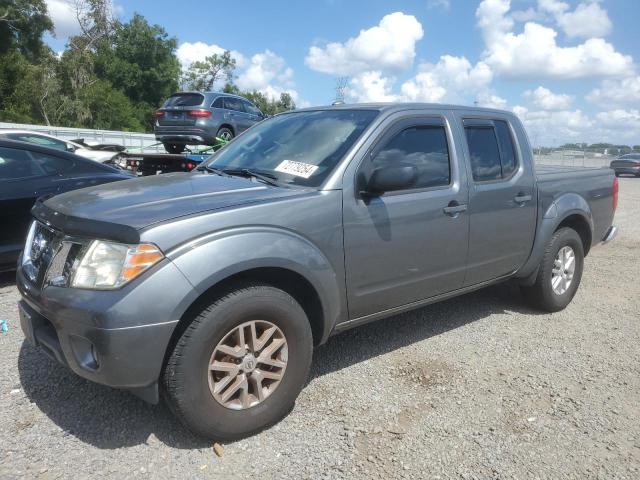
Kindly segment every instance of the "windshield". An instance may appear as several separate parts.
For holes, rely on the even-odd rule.
[[[318,111],[295,112],[279,115],[256,125],[208,159],[203,165],[220,169],[248,169],[270,174],[280,183],[293,185],[317,187],[323,182],[379,112],[374,110],[326,110]]]

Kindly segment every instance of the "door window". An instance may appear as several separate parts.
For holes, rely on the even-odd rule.
[[[226,97],[225,100],[225,108],[231,110],[239,111],[240,112],[244,112],[243,108],[242,103],[239,99],[231,97]]]
[[[25,142],[52,148],[63,151],[67,151],[67,143],[63,141],[43,136],[32,134],[28,134],[10,133],[5,136],[11,139]]]
[[[0,181],[5,180],[29,178],[46,175],[41,166],[36,163],[26,151],[10,148],[0,148]]]
[[[451,175],[449,153],[445,129],[440,126],[414,126],[403,130],[395,135],[375,155],[372,160],[372,167],[371,172],[376,168],[397,163],[411,164],[416,166],[418,171],[418,178],[412,189],[436,187],[449,185]]]
[[[494,121],[500,149],[501,158],[502,174],[503,178],[509,177],[516,169],[517,164],[514,145],[509,127],[506,121]]]
[[[471,125],[465,126],[465,130],[470,157],[473,177],[475,182],[494,181],[509,178],[517,168],[517,160],[515,148],[507,121],[495,120],[482,125]]]
[[[260,116],[262,115],[259,109],[249,102],[243,102],[246,112],[247,112],[253,115]]]
[[[224,97],[219,97],[215,99],[211,106],[213,108],[224,108]]]
[[[73,167],[74,163],[69,160],[55,156],[38,152],[30,152],[34,161],[46,175],[62,174],[68,172]]]

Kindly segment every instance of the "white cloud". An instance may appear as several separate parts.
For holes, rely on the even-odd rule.
[[[556,94],[544,87],[540,86],[533,90],[528,90],[523,94],[537,107],[544,110],[554,111],[569,110],[574,99],[574,97],[566,94]]]
[[[386,72],[397,72],[408,69],[412,66],[415,55],[415,43],[423,37],[423,28],[414,16],[405,14],[401,12],[396,12],[383,17],[378,25],[365,30],[361,30],[358,36],[348,39],[345,43],[335,42],[328,43],[323,47],[312,45],[304,62],[312,69],[324,73],[340,75],[355,75],[365,72],[379,71]]]
[[[350,97],[357,102],[388,102],[397,101],[401,98],[391,92],[394,79],[385,76],[379,71],[372,71],[368,72],[364,72],[355,76],[351,80],[348,92]]]
[[[77,20],[73,0],[46,0],[48,13],[54,25],[55,36],[59,39],[65,39],[80,33],[80,26]]]
[[[513,108],[514,113],[522,120],[534,145],[549,145],[553,143],[562,143],[572,141],[599,141],[600,139],[592,138],[593,122],[590,118],[579,109],[573,110],[552,111],[538,110],[533,111],[521,106],[517,106]]]
[[[550,13],[554,18],[556,22],[568,37],[590,38],[599,37],[603,37],[609,34],[612,28],[611,20],[609,19],[607,11],[603,9],[597,1],[589,1],[578,4],[575,10],[569,11],[570,6],[566,3],[558,0],[538,0],[539,7],[541,11]]]
[[[65,40],[72,36],[80,34],[81,30],[77,18],[75,0],[46,0],[48,14],[54,25],[54,29],[55,37],[61,40]],[[110,8],[113,16],[117,18],[123,15],[124,11],[124,7],[118,3],[111,2]]]
[[[253,55],[238,78],[237,83],[238,87],[243,90],[256,90],[261,92],[271,98],[278,98],[282,92],[286,92],[290,94],[295,102],[299,101],[298,93],[292,87],[294,86],[293,77],[294,74],[292,69],[288,67],[284,59],[269,50],[265,50],[265,52]]]
[[[488,66],[482,62],[473,65],[464,57],[459,57],[443,55],[436,64],[426,63],[419,65],[417,74],[400,85],[399,94],[394,92],[395,77],[386,76],[380,71],[364,72],[353,77],[350,83],[349,96],[356,101],[394,101],[440,103],[455,103],[472,104],[476,102],[481,105],[497,108],[502,108],[506,107],[506,101],[491,92],[490,86],[493,76]]]
[[[640,131],[640,110],[632,110],[616,109],[616,110],[600,112],[595,116],[602,127],[613,129],[634,130],[636,136]]]
[[[225,51],[224,47],[214,44],[208,44],[200,41],[192,43],[188,42],[181,43],[177,50],[176,54],[183,68],[184,69],[188,68],[190,64],[196,61],[202,61],[207,57],[215,54],[222,55]],[[246,63],[245,57],[240,52],[234,51],[230,51],[231,55],[236,61],[236,66],[239,68],[243,67]]]
[[[427,8],[430,9],[438,9],[449,10],[450,8],[450,0],[427,0]]]
[[[636,75],[619,80],[607,80],[603,81],[600,87],[592,90],[587,96],[587,100],[595,104],[610,106],[640,105],[640,76]]]
[[[589,38],[583,43],[569,47],[559,46],[556,39],[558,33],[553,29],[534,22],[525,23],[523,31],[519,33],[513,32],[514,20],[509,14],[511,6],[510,0],[483,0],[475,13],[485,41],[485,50],[482,58],[497,74],[513,78],[541,78],[574,79],[590,77],[605,77],[626,75],[633,66],[632,57],[618,53],[611,44],[600,38]],[[546,7],[547,11],[560,8],[557,3],[553,0]]]
[[[470,97],[476,97],[481,94],[486,94],[493,77],[491,70],[485,63],[479,62],[474,66],[464,57],[459,57],[444,55],[439,60],[437,64],[424,63],[419,66],[417,74],[401,86],[401,91],[404,99],[410,101],[439,102],[463,102]]]
[[[293,70],[287,66],[286,61],[281,57],[269,50],[254,55],[248,58],[238,51],[232,50],[230,55],[236,60],[237,84],[241,90],[257,90],[272,99],[279,98],[280,94],[285,92],[290,94],[296,103],[301,105],[306,104],[295,89],[295,84],[293,80],[294,74]],[[214,54],[220,55],[226,52],[224,48],[216,44],[207,44],[203,42],[185,42],[180,45],[176,53],[183,69],[187,69],[194,61],[200,61]]]

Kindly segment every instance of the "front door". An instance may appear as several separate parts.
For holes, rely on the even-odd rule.
[[[391,125],[376,144],[368,151],[356,173],[357,183],[366,182],[374,169],[393,162],[416,165],[419,178],[411,188],[371,197],[360,195],[357,187],[344,189],[343,207],[345,259],[349,314],[351,319],[363,317],[461,288],[465,272],[468,242],[468,216],[465,210],[468,200],[465,171],[458,168],[451,133],[441,116],[405,119]]]
[[[465,285],[469,286],[488,281],[513,273],[524,264],[530,254],[534,239],[536,222],[536,203],[531,155],[524,155],[524,150],[516,147],[522,143],[517,141],[508,117],[500,118],[497,114],[494,118],[460,118],[459,122],[464,130],[471,173],[469,208],[470,225],[469,256]],[[521,141],[527,143],[523,137]]]

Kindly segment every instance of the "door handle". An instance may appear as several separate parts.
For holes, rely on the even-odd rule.
[[[444,213],[453,217],[456,217],[461,213],[467,210],[468,206],[465,204],[458,204],[457,202],[453,201],[448,205],[449,206],[443,208]]]
[[[520,193],[514,199],[514,200],[516,203],[523,204],[532,200],[532,195],[527,195]]]

